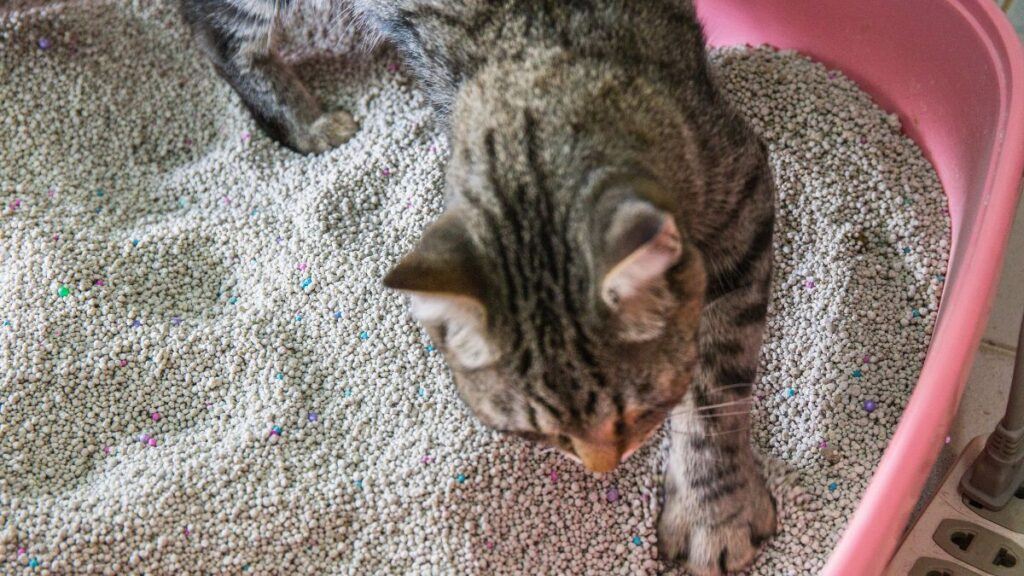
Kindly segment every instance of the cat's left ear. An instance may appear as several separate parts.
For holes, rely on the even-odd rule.
[[[465,227],[465,219],[456,211],[449,211],[427,228],[417,247],[403,258],[387,275],[383,282],[386,287],[404,292],[410,296],[412,314],[453,357],[464,369],[479,368],[493,361],[494,354],[486,335],[487,314],[483,302],[485,289],[477,251]]]

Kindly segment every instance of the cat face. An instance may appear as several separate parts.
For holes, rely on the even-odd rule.
[[[593,225],[558,227],[539,214],[536,222],[516,221],[514,206],[476,197],[447,211],[425,234],[418,247],[387,276],[385,285],[409,293],[414,317],[423,324],[449,364],[461,397],[482,423],[497,430],[556,447],[598,473],[613,470],[655,431],[687,391],[696,360],[696,336],[706,276],[699,253],[682,237],[673,218],[637,192],[651,183],[640,186],[618,184],[596,195],[586,217]]]

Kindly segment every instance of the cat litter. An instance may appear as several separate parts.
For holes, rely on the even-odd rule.
[[[458,401],[441,358],[409,317],[402,297],[382,290],[379,280],[440,212],[447,141],[431,122],[431,109],[387,53],[339,53],[304,64],[299,72],[328,105],[351,109],[362,125],[352,142],[321,156],[302,157],[283,150],[257,131],[236,98],[193,48],[169,3],[85,2],[0,16],[0,207],[0,316],[11,321],[0,336],[0,573],[346,574],[475,573],[644,574],[661,570],[656,554],[659,472],[666,437],[656,438],[615,473],[598,478],[555,453],[486,431]],[[757,559],[752,574],[805,574],[819,571],[865,487],[916,380],[932,330],[949,246],[945,200],[933,170],[891,117],[841,75],[788,52],[730,49],[713,55],[716,72],[730,97],[768,141],[780,192],[776,282],[752,427],[780,505],[781,530]],[[349,46],[350,38],[324,32],[299,17],[295,37],[320,49]],[[295,262],[316,262],[316,282],[305,287]]]

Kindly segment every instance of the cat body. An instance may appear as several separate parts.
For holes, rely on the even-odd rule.
[[[707,68],[702,33],[689,0],[338,0],[370,37],[394,43],[427,95],[451,140],[444,214],[385,279],[385,285],[409,294],[413,312],[446,357],[461,397],[482,422],[498,430],[557,447],[598,473],[612,470],[669,419],[671,440],[657,542],[666,561],[681,560],[696,575],[722,574],[748,566],[760,542],[776,531],[776,512],[749,444],[749,394],[755,379],[771,281],[774,190],[764,145],[722,98]],[[324,111],[274,50],[276,21],[291,3],[271,0],[181,0],[184,14],[202,48],[269,135],[297,152],[316,153],[344,143],[358,128],[347,111]]]

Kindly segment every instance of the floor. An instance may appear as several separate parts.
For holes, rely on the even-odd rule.
[[[1024,38],[1024,0],[1002,0],[1002,6],[1010,16],[1011,20],[1017,29],[1019,34]]]
[[[1015,498],[1000,512],[981,512],[965,503],[959,493],[959,480],[984,447],[983,439],[979,438],[969,445],[942,484],[935,497],[915,525],[886,571],[886,576],[958,575],[962,576],[986,574],[1004,576],[1021,576],[1021,572],[1005,565],[997,566],[993,560],[998,557],[1000,549],[1007,551],[1024,546],[1024,534],[1016,528],[1024,517],[1024,502]],[[979,537],[971,551],[959,551],[949,544],[954,534],[961,529],[975,530]],[[957,561],[973,564],[971,569]],[[982,536],[981,529],[989,533]]]
[[[974,437],[991,431],[1002,414],[1012,373],[1022,315],[1024,315],[1024,201],[1018,207],[1013,233],[1008,247],[1001,281],[982,344],[971,372],[958,417],[951,432],[951,448],[955,455]],[[1024,38],[1024,0],[998,0],[1010,16],[1022,38]]]

